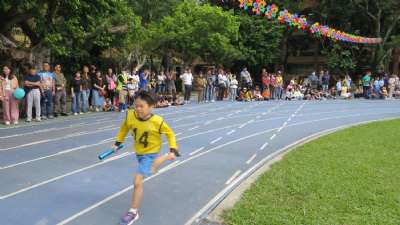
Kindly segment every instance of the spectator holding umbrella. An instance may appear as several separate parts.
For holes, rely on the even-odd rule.
[[[5,125],[10,125],[10,123],[13,123],[14,125],[18,124],[19,115],[18,100],[13,96],[13,92],[19,87],[18,85],[18,81],[16,77],[12,72],[10,67],[8,66],[4,66],[2,75],[0,77],[0,101],[2,102],[3,114],[3,118]]]

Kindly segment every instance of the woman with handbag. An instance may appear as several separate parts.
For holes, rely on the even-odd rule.
[[[101,75],[101,72],[97,70],[95,79],[93,83],[93,98],[92,100],[94,104],[94,110],[97,112],[99,112],[102,108],[104,104],[104,97],[106,94],[106,90],[105,92],[106,87],[105,83]]]
[[[11,70],[9,66],[4,66],[2,75],[0,77],[0,101],[2,102],[3,114],[3,118],[5,125],[10,125],[11,122],[15,125],[19,124],[18,123],[19,115],[18,100],[13,96],[13,92],[19,87],[18,85],[18,81],[15,75],[13,75]]]

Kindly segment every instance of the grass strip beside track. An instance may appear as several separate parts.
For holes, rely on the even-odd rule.
[[[233,208],[226,211],[223,215],[224,224],[230,225],[307,224],[331,225],[342,224],[375,224],[396,225],[400,224],[400,141],[399,134],[400,120],[390,120],[392,121],[377,122],[350,128],[325,136],[297,148],[288,154],[279,162],[273,165],[271,169],[260,177],[243,195],[241,200]]]

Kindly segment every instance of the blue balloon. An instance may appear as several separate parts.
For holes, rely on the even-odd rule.
[[[18,100],[20,100],[24,98],[25,94],[25,93],[24,89],[20,88],[18,88],[13,92],[13,96]]]

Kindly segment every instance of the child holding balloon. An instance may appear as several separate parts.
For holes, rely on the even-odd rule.
[[[177,149],[176,139],[173,131],[167,124],[161,116],[151,114],[157,101],[148,91],[138,91],[134,97],[135,103],[135,109],[127,111],[125,119],[122,124],[119,132],[116,138],[116,142],[113,147],[114,151],[117,151],[124,141],[125,137],[129,131],[131,131],[134,139],[134,147],[138,163],[138,169],[134,179],[134,190],[130,210],[125,214],[121,220],[120,225],[130,225],[139,218],[138,208],[139,208],[143,194],[143,186],[144,178],[156,173],[160,165],[169,160],[174,160],[180,155]],[[159,156],[162,144],[161,137],[162,134],[166,136],[169,144],[170,152],[164,155]]]
[[[0,77],[0,101],[2,102],[3,112],[3,117],[4,123],[9,126],[11,122],[15,125],[18,124],[19,114],[18,104],[18,100],[13,96],[14,91],[18,88],[18,81],[15,75],[13,75],[11,70],[9,66],[4,66],[2,75]]]

